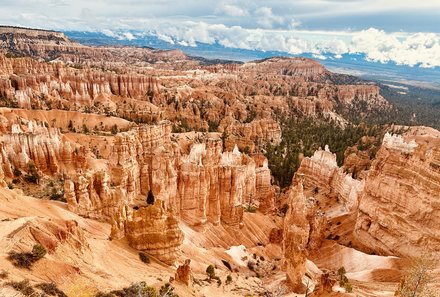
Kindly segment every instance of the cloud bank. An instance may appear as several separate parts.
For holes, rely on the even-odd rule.
[[[161,24],[157,23],[148,25],[150,30],[143,33],[138,32],[128,36],[132,38],[141,38],[146,35],[154,35],[167,43],[196,47],[198,43],[212,44],[216,43],[225,47],[251,50],[278,51],[296,55],[300,54],[309,53],[318,59],[324,59],[329,55],[336,59],[340,58],[345,54],[364,54],[367,61],[385,63],[392,62],[398,65],[417,66],[425,68],[440,67],[440,34],[432,33],[389,33],[374,28],[353,32],[330,32],[272,29],[248,29],[238,26],[227,26],[223,24],[209,24],[205,22],[199,22],[185,21],[178,24],[166,23]],[[117,35],[119,39],[126,39],[126,33],[114,33],[106,29],[103,33],[113,37]],[[267,21],[268,28],[273,26],[273,22]]]

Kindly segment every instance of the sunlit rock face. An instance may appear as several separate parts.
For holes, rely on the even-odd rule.
[[[312,157],[303,159],[297,173],[304,176],[304,187],[315,192],[325,191],[330,195],[336,195],[341,202],[345,205],[348,211],[352,211],[356,210],[359,202],[359,198],[364,188],[364,182],[352,178],[350,174],[346,174],[342,168],[338,167],[335,154],[331,153],[327,146],[324,150],[316,151]]]
[[[358,217],[354,232],[357,239],[364,244],[367,250],[386,255],[416,256],[425,251],[440,252],[440,232],[438,228],[440,221],[440,133],[434,129],[419,127],[413,127],[402,136],[386,134],[379,151],[365,182],[365,188],[359,206]]]
[[[284,219],[283,238],[284,263],[286,271],[287,282],[292,291],[298,293],[305,293],[305,288],[303,282],[303,278],[306,271],[307,251],[307,245],[309,238],[310,225],[306,217],[306,200],[304,196],[303,189],[302,178],[300,177],[294,179],[292,185],[286,194],[289,208]]]
[[[166,210],[164,201],[156,200],[154,204],[138,208],[133,210],[125,223],[125,234],[130,246],[138,250],[142,250],[147,252],[151,255],[168,264],[173,264],[180,254],[180,245],[182,244],[184,236],[178,225],[178,221],[170,211]]]
[[[127,133],[117,134],[113,149],[109,159],[111,183],[133,197],[137,195],[146,195],[150,189],[157,198],[166,202],[183,220],[192,225],[198,225],[210,222],[215,224],[222,223],[238,226],[242,222],[243,205],[253,203],[262,205],[262,210],[266,212],[273,209],[274,192],[270,183],[270,172],[267,166],[267,162],[258,167],[253,159],[239,151],[236,146],[231,152],[223,152],[223,145],[220,138],[207,138],[201,143],[192,143],[189,147],[189,152],[185,153],[178,143],[171,140],[171,125],[165,122],[154,126],[146,126]]]
[[[58,129],[48,127],[41,122],[19,120],[14,123],[8,123],[2,127],[3,132],[0,136],[0,142],[2,158],[2,162],[1,166],[5,175],[10,178],[14,177],[13,169],[19,170],[25,172],[29,172],[30,166],[35,166],[35,170],[39,171],[40,173],[57,176],[64,172],[74,169],[81,169],[88,165],[84,162],[85,152],[77,145],[68,140]]]
[[[3,75],[0,79],[0,94],[7,99],[13,101],[19,108],[40,108],[49,101],[55,107],[61,108],[65,106],[72,108],[78,108],[104,101],[112,96],[119,96],[147,100],[159,96],[160,88],[157,79],[135,74],[117,74],[110,72],[103,72],[87,67],[80,70],[67,66],[62,63],[43,63],[30,58],[7,59],[0,54],[0,65],[3,71]]]

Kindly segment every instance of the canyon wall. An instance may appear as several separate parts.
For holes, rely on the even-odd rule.
[[[109,170],[112,184],[129,194],[146,196],[150,189],[158,199],[162,200],[184,220],[192,225],[203,224],[209,222],[216,224],[221,223],[238,226],[242,221],[243,205],[251,203],[265,204],[264,209],[271,209],[274,197],[270,195],[271,188],[267,165],[257,166],[254,160],[248,156],[243,154],[236,148],[228,152],[223,152],[223,145],[218,133],[212,138],[200,139],[196,142],[188,144],[188,153],[183,152],[177,142],[172,141],[171,124],[166,122],[153,126],[144,126],[129,132],[117,135],[113,149],[109,159]],[[256,189],[263,191],[257,194]]]
[[[405,256],[416,256],[426,252],[440,253],[440,232],[438,228],[440,220],[440,133],[434,129],[419,127],[413,127],[402,136],[386,134],[382,146],[378,152],[366,179],[364,191],[359,206],[357,222],[354,233],[357,238],[368,250],[379,254]]]

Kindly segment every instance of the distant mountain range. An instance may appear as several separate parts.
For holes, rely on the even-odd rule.
[[[83,44],[96,46],[103,45],[125,45],[156,48],[163,49],[180,49],[190,56],[224,60],[239,61],[243,62],[277,56],[302,56],[317,59],[324,65],[331,70],[335,72],[351,74],[367,79],[395,82],[416,86],[440,89],[440,68],[426,68],[397,65],[391,62],[386,64],[368,61],[364,54],[345,54],[336,58],[334,54],[325,54],[315,55],[310,53],[306,53],[299,55],[293,55],[285,52],[271,51],[251,50],[235,48],[228,48],[216,43],[212,44],[200,43],[196,43],[197,46],[189,46],[170,39],[166,41],[160,38],[155,33],[145,34],[115,35],[111,36],[98,32],[65,31],[64,33],[70,38]]]

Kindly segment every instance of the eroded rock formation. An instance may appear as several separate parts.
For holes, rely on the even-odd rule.
[[[125,234],[130,245],[135,249],[145,251],[162,261],[168,264],[173,264],[179,255],[181,245],[184,237],[182,232],[179,228],[177,219],[170,210],[167,210],[163,201],[157,199],[154,204],[137,208],[130,211],[128,218],[125,222]]]
[[[4,56],[0,55],[0,67],[3,71],[0,81],[0,96],[16,107],[41,109],[44,107],[77,109],[92,105],[106,104],[110,110],[115,108],[114,104],[109,104],[109,97],[114,95],[147,101],[159,96],[160,88],[158,81],[154,78],[135,74],[118,74],[94,70],[90,68],[79,69],[68,67],[61,62],[53,63],[45,63],[29,58],[19,58],[9,59]]]
[[[190,265],[191,261],[191,259],[186,259],[183,265],[179,265],[179,266],[177,269],[175,276],[175,280],[183,283],[188,286],[191,286],[193,281],[193,277]]]
[[[305,287],[303,283],[303,278],[306,271],[307,249],[307,244],[309,236],[309,231],[310,227],[306,217],[306,203],[303,191],[302,179],[300,176],[299,178],[295,178],[291,187],[287,193],[288,197],[287,199],[289,207],[284,220],[283,241],[284,262],[286,270],[287,282],[290,288],[297,293],[305,293]]]
[[[440,133],[433,129],[415,127],[402,136],[386,134],[383,142],[365,182],[365,187],[358,211],[358,217],[354,233],[357,238],[368,250],[376,253],[389,255],[412,256],[419,255],[425,251],[440,252],[439,214],[440,210]]]
[[[303,159],[297,173],[304,176],[304,187],[316,193],[322,191],[327,192],[329,196],[336,195],[341,202],[345,205],[348,211],[352,211],[358,208],[359,197],[363,190],[364,184],[363,182],[352,178],[350,174],[344,173],[343,168],[338,167],[336,159],[336,155],[331,153],[327,146],[324,150],[316,151],[312,157]]]
[[[35,166],[35,170],[50,175],[58,175],[65,172],[80,169],[86,166],[85,158],[87,153],[78,146],[70,142],[62,135],[58,129],[46,127],[43,123],[34,121],[20,121],[2,127],[5,132],[0,136],[0,140],[2,152],[2,164],[4,175],[10,178],[14,177],[13,169],[21,170],[25,172],[29,172],[30,166]]]

